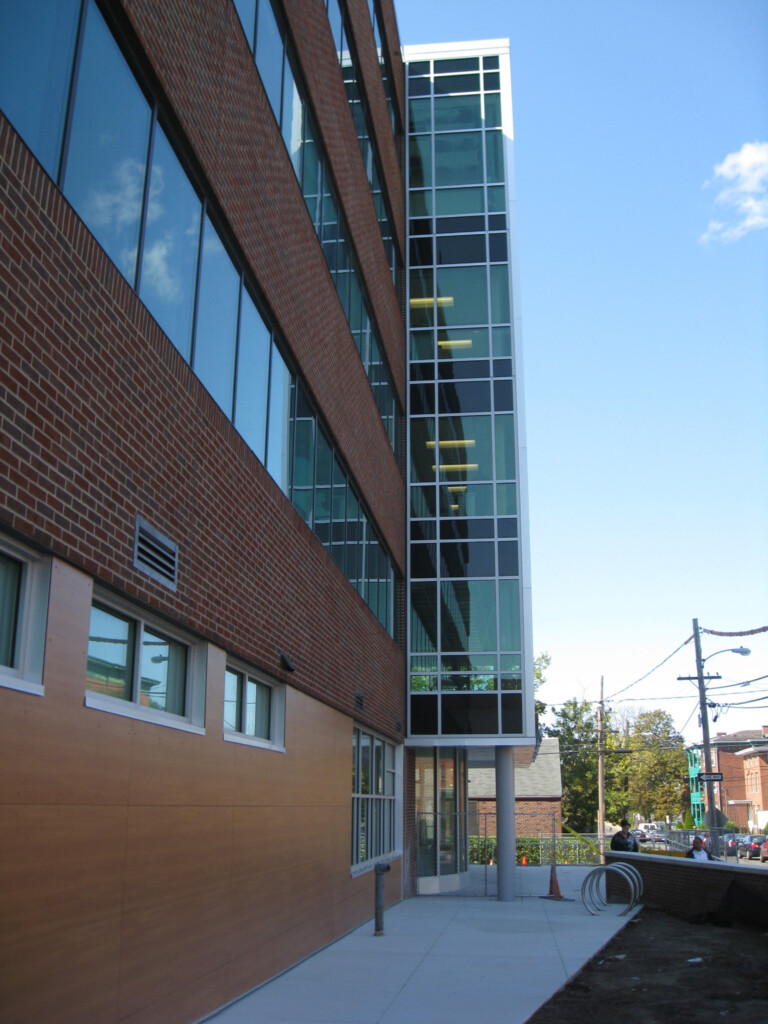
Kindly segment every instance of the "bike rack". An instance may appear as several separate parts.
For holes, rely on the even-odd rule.
[[[643,892],[643,885],[642,878],[637,869],[627,863],[617,863],[597,867],[588,874],[583,883],[581,893],[584,905],[590,914],[595,916],[607,906],[607,900],[600,891],[600,885],[609,870],[616,873],[628,884],[630,892],[629,902],[619,916],[624,916],[638,903]]]

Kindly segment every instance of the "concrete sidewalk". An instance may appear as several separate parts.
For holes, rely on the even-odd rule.
[[[532,894],[502,904],[494,898],[451,896],[422,896],[404,901],[385,912],[383,936],[375,937],[372,920],[281,975],[204,1020],[216,1024],[463,1024],[478,1018],[485,1024],[523,1024],[626,924],[633,914],[619,916],[624,906],[611,905],[598,916],[590,916],[580,898],[581,884],[590,868],[557,868],[560,893],[572,900],[549,900]],[[525,869],[526,890],[539,870],[542,881],[539,890],[547,893],[547,869]]]

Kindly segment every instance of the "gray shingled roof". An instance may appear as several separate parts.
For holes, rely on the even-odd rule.
[[[527,767],[515,766],[515,794],[517,799],[556,799],[562,797],[559,742],[558,737],[544,737],[532,762]],[[495,767],[469,767],[468,772],[468,799],[495,799],[496,793]]]

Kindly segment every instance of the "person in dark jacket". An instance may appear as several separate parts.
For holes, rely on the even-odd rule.
[[[687,851],[685,857],[701,861],[710,861],[713,859],[709,851],[704,848],[701,837],[695,836],[692,843],[692,847]]]
[[[620,823],[620,831],[616,832],[612,837],[610,845],[611,850],[617,851],[634,852],[638,852],[639,848],[636,838],[630,834],[628,821],[624,818]]]

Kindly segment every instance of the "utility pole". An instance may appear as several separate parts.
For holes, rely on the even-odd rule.
[[[604,843],[605,831],[605,804],[604,781],[604,679],[601,675],[600,690],[600,700],[598,706],[598,825],[598,844],[600,851],[601,863],[605,863]]]
[[[714,784],[712,777],[712,768],[709,727],[707,703],[698,619],[693,618],[693,628],[699,695],[701,723],[704,749],[704,759],[706,776],[707,810],[706,822],[710,830],[716,826]]]

